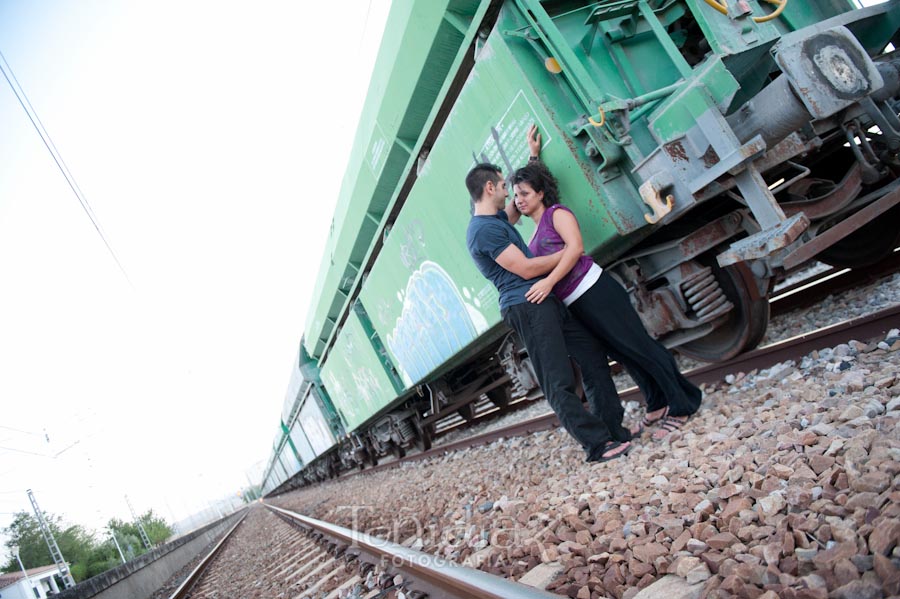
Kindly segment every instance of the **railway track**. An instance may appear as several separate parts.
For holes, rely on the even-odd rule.
[[[247,516],[246,512],[223,536],[206,556],[202,558],[199,563],[171,595],[169,599],[184,599],[190,596],[198,583],[230,538]]]
[[[728,374],[764,368],[788,360],[795,360],[815,350],[833,346],[853,340],[867,341],[900,326],[900,306],[894,306],[866,316],[801,335],[748,352],[726,362],[706,365],[683,373],[687,378],[696,384],[710,383],[720,381]],[[514,437],[551,429],[560,426],[555,414],[551,412],[546,414],[505,427],[435,447],[427,451],[409,455],[404,458],[343,475],[353,476],[361,472],[373,472],[479,445],[490,443],[498,439]],[[620,392],[620,398],[625,401],[643,398],[636,386]]]
[[[203,599],[217,597],[267,597],[284,596],[321,599],[393,597],[420,598],[431,597],[469,599],[548,599],[556,595],[477,570],[456,564],[438,557],[270,505],[257,505],[230,530],[170,597],[170,599]]]

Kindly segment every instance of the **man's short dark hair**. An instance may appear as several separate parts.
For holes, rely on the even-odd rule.
[[[502,180],[502,171],[498,166],[488,163],[479,163],[470,170],[466,177],[465,182],[471,198],[473,202],[480,202],[485,187],[488,182],[497,183]]]

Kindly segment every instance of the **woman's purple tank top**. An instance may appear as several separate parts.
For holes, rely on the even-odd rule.
[[[534,256],[542,256],[552,254],[564,248],[565,243],[553,226],[553,215],[556,210],[564,210],[575,216],[568,208],[560,204],[555,204],[546,209],[528,246]],[[568,274],[554,286],[553,291],[559,299],[563,300],[574,291],[595,262],[588,256],[582,255]]]

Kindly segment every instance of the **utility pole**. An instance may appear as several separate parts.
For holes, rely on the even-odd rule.
[[[40,527],[43,536],[47,544],[53,559],[58,568],[66,590],[75,586],[75,582],[47,523],[44,518],[31,489],[27,489],[27,494],[31,503]]]
[[[249,495],[251,500],[255,500],[260,497],[256,491],[256,487],[252,481],[248,473],[245,470],[245,476],[248,482],[249,488]]]
[[[126,559],[118,542],[115,533],[114,529],[110,528],[109,530],[113,541],[117,549],[123,564],[126,564]]]
[[[10,548],[16,556],[18,563],[23,574],[25,580],[29,588],[34,588],[34,584],[30,579],[20,557],[19,548],[16,544]]]
[[[149,550],[152,548],[150,543],[149,538],[141,522],[138,518],[126,494],[125,499],[127,504],[129,508],[135,523],[138,528],[142,541],[147,549]]]

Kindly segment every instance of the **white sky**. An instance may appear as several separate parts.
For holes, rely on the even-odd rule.
[[[268,458],[336,199],[389,6],[389,0],[351,0],[334,4],[274,0],[250,3],[193,0],[40,2],[0,0],[0,48],[97,216],[134,287],[124,279],[4,79],[0,78],[0,527],[6,526],[16,510],[31,510],[24,490],[33,489],[42,509],[99,530],[111,517],[130,518],[123,497],[127,493],[138,513],[152,508],[170,521],[206,507],[208,500],[238,492],[255,463]]]

